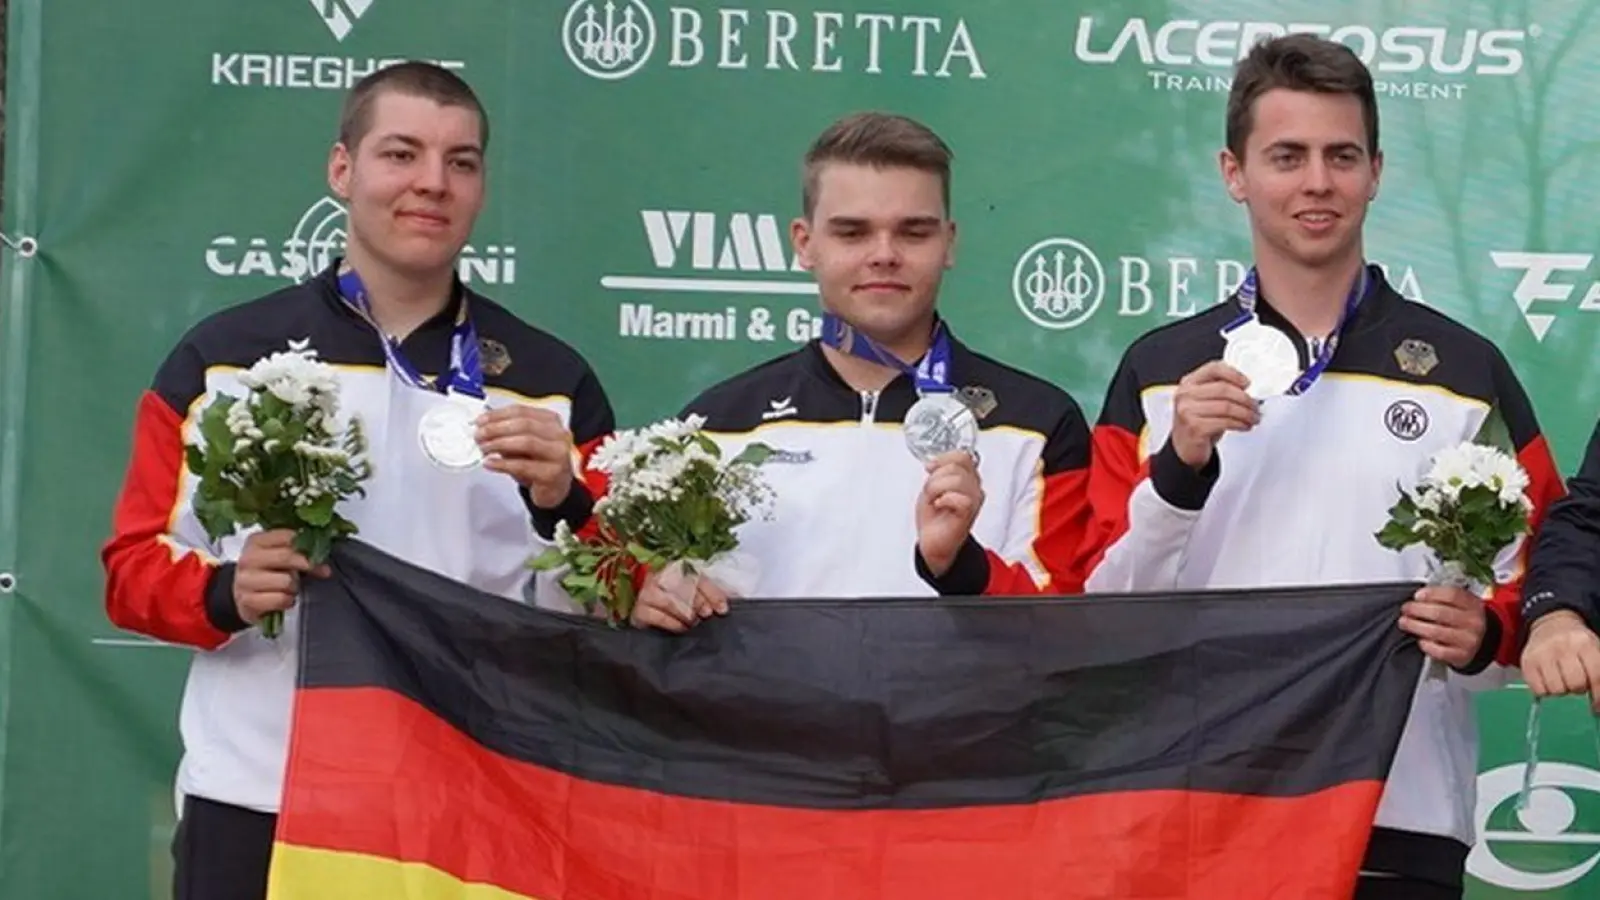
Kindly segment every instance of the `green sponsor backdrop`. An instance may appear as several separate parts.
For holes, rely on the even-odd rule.
[[[898,0],[887,2],[588,0],[153,0],[143,3],[12,0],[3,249],[0,254],[0,765],[0,898],[165,896],[176,707],[186,653],[117,633],[104,622],[97,553],[124,465],[133,401],[176,336],[199,316],[305,276],[342,240],[343,209],[326,195],[323,168],[343,87],[384,61],[421,56],[461,68],[492,109],[491,201],[462,267],[473,284],[578,345],[598,367],[626,425],[671,412],[698,388],[810,337],[816,302],[786,243],[787,222],[798,206],[797,160],[810,138],[838,114],[871,106],[927,120],[958,150],[954,200],[962,241],[942,308],[968,342],[1064,384],[1093,414],[1114,361],[1135,334],[1216,302],[1249,263],[1246,226],[1215,173],[1230,62],[1253,38],[1295,26],[1331,32],[1368,57],[1380,82],[1387,171],[1368,229],[1370,251],[1407,295],[1461,318],[1499,343],[1528,384],[1563,467],[1571,471],[1599,409],[1594,382],[1599,123],[1591,97],[1600,51],[1595,2],[1156,2],[1152,0]],[[1600,896],[1600,760],[1582,704],[1556,704],[1545,717],[1541,777],[1555,780],[1520,817],[1510,806],[1522,769],[1527,693],[1513,689],[1483,697],[1483,817],[1490,837],[1473,857],[1474,898]]]

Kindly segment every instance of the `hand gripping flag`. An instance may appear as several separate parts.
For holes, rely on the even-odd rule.
[[[680,636],[627,629],[508,603],[351,542],[334,556],[332,577],[309,588],[285,794],[271,869],[272,900],[819,900],[1288,898],[1349,898],[1421,667],[1421,651],[1394,624],[1411,585],[1016,600],[748,601]]]

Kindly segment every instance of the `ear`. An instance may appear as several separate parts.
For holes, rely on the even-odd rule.
[[[349,183],[353,162],[350,154],[343,143],[336,143],[330,152],[327,175],[329,187],[339,199],[349,201]]]
[[[814,259],[811,254],[811,235],[810,224],[805,217],[797,217],[791,222],[790,231],[791,242],[797,261],[803,269],[810,271],[814,265]]]
[[[1243,166],[1231,150],[1225,149],[1218,154],[1219,167],[1228,195],[1237,203],[1243,203],[1245,199],[1245,188],[1243,170]]]
[[[956,223],[953,220],[948,223],[948,241],[945,253],[944,268],[948,269],[953,268],[955,262],[957,243],[958,231]]]
[[[1369,193],[1369,200],[1376,200],[1380,185],[1384,159],[1382,151],[1380,150],[1373,156],[1373,182],[1372,187]]]

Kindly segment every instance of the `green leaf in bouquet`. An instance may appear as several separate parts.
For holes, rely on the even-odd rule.
[[[1496,492],[1485,486],[1474,486],[1461,490],[1458,508],[1464,516],[1480,517],[1494,510],[1498,505],[1498,498]]]
[[[1379,544],[1387,549],[1399,551],[1421,541],[1421,537],[1416,532],[1412,526],[1391,521],[1374,535]]]
[[[213,457],[223,462],[231,462],[234,457],[233,449],[235,438],[227,424],[227,412],[236,400],[232,396],[223,395],[207,407],[200,417],[199,428],[208,456]]]
[[[297,518],[309,525],[321,527],[329,525],[332,521],[336,499],[332,494],[324,494],[311,504],[296,507]]]
[[[305,556],[312,565],[320,565],[330,557],[335,537],[327,528],[306,528],[296,532],[293,543],[294,550]]]
[[[712,458],[720,460],[722,455],[720,446],[713,440],[704,434],[700,433],[693,434],[693,441]]]
[[[263,479],[238,490],[235,500],[236,509],[242,514],[259,515],[266,513],[274,504],[279,492],[280,479]]]
[[[528,562],[529,568],[538,571],[552,571],[558,569],[567,564],[567,558],[559,548],[552,546]]]
[[[1470,558],[1461,561],[1463,571],[1477,583],[1488,586],[1494,585],[1497,579],[1491,564],[1486,563],[1480,558]]]
[[[658,569],[667,565],[668,561],[663,555],[659,554],[636,542],[630,542],[627,546],[628,553],[639,563],[653,569]]]
[[[269,390],[262,390],[257,393],[258,414],[257,419],[264,434],[267,430],[266,426],[269,422],[282,419],[291,409],[290,405]]]
[[[583,599],[591,596],[598,587],[598,576],[593,573],[573,573],[563,578],[561,583],[563,588],[576,599]]]
[[[283,441],[285,434],[285,426],[283,422],[276,418],[269,418],[261,423],[260,427],[265,439]]]
[[[776,449],[763,443],[756,442],[748,445],[732,460],[732,464],[739,465],[761,466],[774,455]]]
[[[197,476],[204,476],[206,472],[206,454],[200,445],[188,444],[185,448],[185,461],[188,471]]]
[[[196,497],[193,506],[196,517],[211,540],[216,541],[233,534],[240,524],[238,514],[231,501]]]
[[[1394,505],[1389,512],[1390,519],[1394,522],[1408,528],[1414,527],[1419,518],[1419,512],[1411,498],[1406,497]]]
[[[610,606],[614,621],[626,621],[630,618],[636,599],[635,591],[631,575],[628,571],[624,570],[611,582],[614,592],[614,597]]]

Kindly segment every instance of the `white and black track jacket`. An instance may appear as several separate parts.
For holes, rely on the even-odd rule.
[[[190,506],[197,480],[185,470],[183,445],[197,441],[199,415],[218,393],[244,394],[237,376],[257,360],[305,339],[339,373],[342,411],[361,417],[374,470],[365,497],[348,500],[338,508],[360,528],[357,538],[407,561],[514,602],[526,602],[530,578],[527,560],[541,549],[534,526],[549,534],[555,514],[586,518],[591,496],[579,484],[561,511],[534,511],[522,489],[510,477],[482,469],[456,474],[437,469],[423,457],[416,431],[419,418],[443,396],[410,386],[389,370],[378,336],[338,295],[336,262],[317,278],[214,314],[191,329],[170,353],[140,398],[134,418],[131,457],[102,556],[106,573],[105,606],[111,622],[124,629],[195,650],[179,716],[183,750],[177,778],[178,792],[265,812],[278,810],[295,680],[298,609],[290,609],[275,641],[241,621],[233,597],[234,573],[245,535],[212,542]],[[448,365],[451,329],[460,298],[467,296],[484,357],[489,405],[530,404],[554,411],[568,424],[583,454],[614,427],[612,409],[593,371],[574,349],[458,283],[455,303],[405,338],[401,351],[429,378]]]
[[[911,379],[903,374],[880,391],[860,392],[848,385],[830,364],[817,340],[806,346],[741,373],[701,393],[682,412],[706,416],[706,431],[731,455],[757,439],[779,450],[763,471],[778,496],[773,517],[741,526],[742,549],[755,555],[763,575],[754,596],[768,598],[908,597],[932,594],[916,554],[915,506],[927,476],[923,465],[907,448],[900,423],[918,397]],[[1078,592],[1084,574],[1078,557],[1089,521],[1086,488],[1090,432],[1079,405],[1062,389],[969,349],[951,337],[950,384],[983,392],[994,404],[980,420],[979,468],[987,496],[957,572],[979,566],[994,573],[992,581],[1013,590]]]

